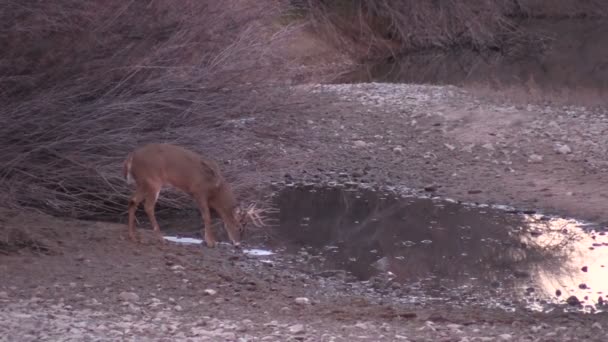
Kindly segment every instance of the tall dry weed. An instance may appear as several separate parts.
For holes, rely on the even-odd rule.
[[[54,2],[35,0],[19,1],[1,0],[0,59],[0,190],[3,204],[32,207],[56,214],[86,217],[123,211],[129,191],[121,177],[121,164],[128,152],[138,145],[149,142],[173,142],[201,151],[213,158],[227,160],[240,158],[250,142],[234,133],[227,120],[268,112],[275,112],[284,97],[281,88],[273,87],[268,75],[282,70],[272,52],[273,41],[281,39],[281,33],[267,31],[268,23],[280,9],[271,2],[261,1],[170,0],[142,1],[95,0],[91,1],[63,0]],[[169,196],[160,205],[182,206],[185,202],[178,196]],[[243,190],[259,181],[245,172],[248,178],[239,180]],[[228,174],[234,176],[235,170],[228,165]]]

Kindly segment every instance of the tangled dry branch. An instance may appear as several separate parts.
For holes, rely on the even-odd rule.
[[[123,2],[118,0],[90,1],[63,0],[59,2],[0,0],[2,6],[0,44],[5,47],[0,53],[0,186],[3,203],[36,208],[56,214],[86,217],[123,212],[129,191],[120,173],[122,161],[135,146],[149,142],[171,142],[192,148],[220,161],[239,159],[249,142],[235,132],[228,120],[277,110],[285,96],[266,80],[269,68],[276,72],[281,68],[273,64],[272,45],[263,22],[274,16],[277,8],[265,2],[198,0],[177,1],[173,0]],[[187,203],[183,195],[167,196],[160,202],[160,206],[179,207]],[[244,173],[237,191],[244,191],[257,183],[254,173]],[[227,174],[235,176],[235,171],[228,166]],[[282,39],[276,32],[270,39]]]

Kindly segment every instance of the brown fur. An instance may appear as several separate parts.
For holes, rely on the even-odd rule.
[[[160,191],[163,186],[171,186],[191,195],[198,205],[203,219],[204,225],[202,234],[208,247],[214,247],[217,243],[211,228],[210,209],[214,209],[221,217],[229,237],[234,245],[239,245],[243,227],[240,216],[240,210],[230,187],[221,174],[216,163],[206,159],[194,152],[178,146],[169,144],[148,144],[137,149],[128,155],[123,165],[123,175],[127,180],[132,179],[136,184],[136,189],[129,202],[128,210],[129,214],[128,226],[130,239],[136,242],[135,231],[135,212],[140,203],[144,201],[144,208],[156,234],[163,241],[159,226],[155,218],[154,209]]]

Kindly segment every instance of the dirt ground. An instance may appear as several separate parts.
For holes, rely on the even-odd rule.
[[[67,220],[3,210],[0,219],[0,341],[82,340],[337,341],[507,341],[606,340],[608,320],[607,314],[544,314],[522,311],[516,313],[471,306],[464,310],[451,305],[398,304],[390,299],[398,294],[330,275],[308,273],[297,256],[281,255],[269,263],[224,245],[216,249],[169,245],[161,248],[152,242],[136,246],[127,241],[124,224]],[[279,168],[267,173],[267,180],[280,184],[304,181],[330,183],[339,179],[390,187],[406,187],[460,200],[502,204],[608,223],[605,207],[608,178],[608,156],[605,136],[608,131],[608,117],[602,108],[561,107],[511,104],[477,97],[458,88],[391,84],[297,86],[294,95],[299,110],[267,118],[246,118],[231,122],[235,131],[254,131],[250,165],[273,158]]]
[[[144,244],[136,246],[125,239],[124,225],[95,222],[66,221],[35,214],[31,216],[4,211],[2,223],[15,247],[20,240],[21,251],[1,257],[2,282],[0,286],[0,340],[7,341],[179,340],[240,341],[471,341],[518,340],[541,341],[568,340],[605,340],[608,315],[544,314],[525,312],[511,313],[471,306],[465,310],[443,305],[396,304],[390,299],[394,293],[326,274],[313,274],[306,272],[296,257],[284,256],[269,263],[223,244],[217,249],[169,244],[163,247],[154,243],[153,236],[144,232]]]

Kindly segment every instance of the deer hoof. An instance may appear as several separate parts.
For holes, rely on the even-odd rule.
[[[216,247],[217,243],[216,241],[210,240],[209,241],[205,240],[205,244],[208,248],[212,248]]]
[[[129,239],[132,243],[136,243],[136,244],[140,242],[138,238],[139,237],[137,237],[133,234],[129,234]]]

